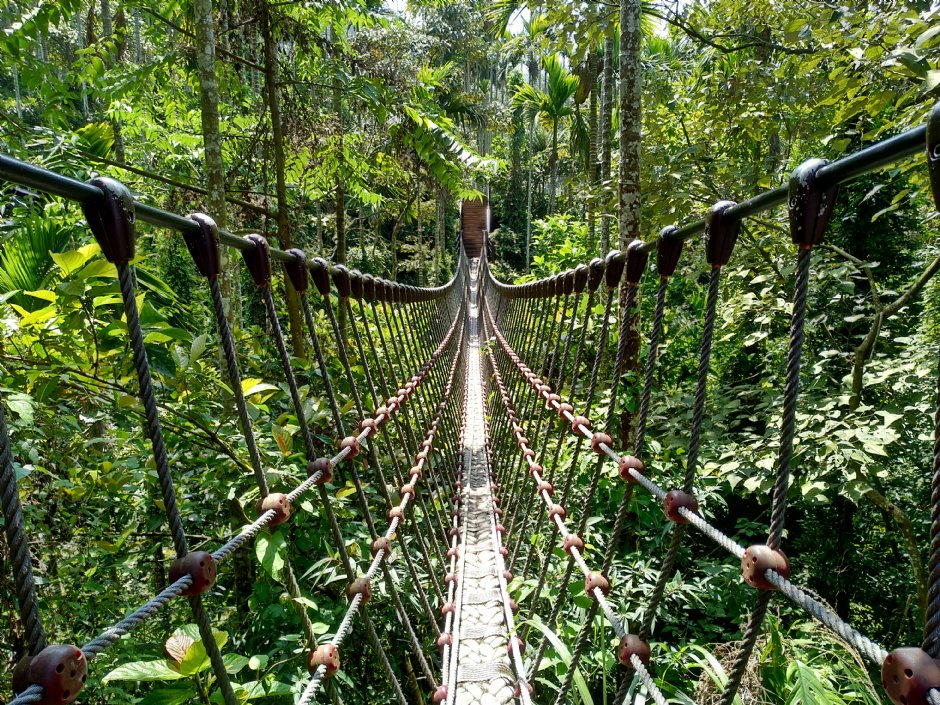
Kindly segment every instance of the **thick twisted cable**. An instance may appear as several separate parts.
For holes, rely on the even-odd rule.
[[[936,400],[932,485],[931,500],[930,556],[929,563],[928,604],[922,648],[933,658],[940,658],[940,369],[938,369],[938,386]]]
[[[36,654],[46,646],[46,637],[38,607],[35,579],[32,572],[31,559],[23,517],[15,471],[13,465],[11,447],[5,412],[0,402],[0,497],[4,520],[4,529],[13,564],[18,611],[25,630],[29,653]]]
[[[766,543],[774,550],[779,549],[783,533],[796,421],[796,411],[799,392],[800,371],[805,322],[811,255],[811,248],[799,248],[798,255],[788,353],[780,438],[772,500],[771,520]],[[745,673],[769,604],[770,594],[762,591],[757,597],[738,652],[733,663],[721,699],[721,705],[731,705]]]
[[[154,391],[148,357],[145,348],[137,307],[132,273],[128,263],[119,263],[117,267],[128,332],[138,379],[140,396],[145,412],[147,430],[150,438],[166,514],[178,557],[183,558],[188,552],[187,540],[178,507]],[[226,705],[237,705],[237,700],[210,623],[199,596],[190,598],[191,609]]]

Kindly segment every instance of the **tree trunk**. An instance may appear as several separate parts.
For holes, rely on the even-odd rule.
[[[342,169],[338,169],[335,187],[335,211],[336,245],[335,261],[345,264],[347,259],[345,212],[345,194],[342,173]],[[338,147],[339,151],[339,159],[342,165],[343,155],[342,104],[342,87],[338,80],[333,82],[333,110],[340,124],[339,141]]]
[[[435,242],[434,265],[434,285],[439,287],[442,283],[441,278],[441,269],[445,235],[446,219],[446,191],[443,186],[438,186],[436,190],[436,207]]]
[[[550,179],[548,195],[549,207],[549,212],[553,214],[557,208],[555,202],[556,194],[558,163],[557,145],[558,125],[558,120],[557,118],[552,121],[552,138],[550,162]]]
[[[587,204],[588,235],[589,249],[590,254],[596,251],[596,200],[597,178],[597,161],[598,103],[597,95],[598,85],[598,60],[595,48],[591,47],[588,58],[588,73],[590,85],[589,110],[589,130],[588,153],[586,173],[589,184],[589,194]]]
[[[641,95],[642,79],[640,58],[641,38],[641,0],[621,0],[620,11],[621,42],[620,63],[620,134],[619,241],[621,250],[625,250],[631,241],[640,237],[640,197]],[[628,377],[624,384],[635,383],[639,372],[640,335],[638,309],[632,312],[623,311],[621,337],[626,336],[627,344],[623,370]],[[620,442],[623,447],[632,447],[635,435],[634,412],[623,411],[621,417],[621,433]],[[621,308],[626,304],[626,285],[622,283],[620,296]]]
[[[613,28],[606,34],[604,50],[604,92],[602,106],[602,115],[600,119],[601,179],[604,184],[609,184],[611,176],[612,146],[611,141],[611,128],[613,108],[614,88],[614,45]],[[600,256],[605,256],[610,247],[610,236],[612,220],[612,215],[606,212],[608,199],[604,198],[602,202],[602,214],[600,226]]]
[[[112,151],[116,160],[122,162],[126,161],[122,131],[119,119],[111,116],[110,121],[112,128],[114,142]],[[109,40],[113,39],[113,18],[109,0],[100,0],[100,6],[103,38]],[[109,50],[106,60],[106,64],[110,66],[114,64],[114,58]]]
[[[266,1],[262,5],[261,27],[263,40],[266,98],[270,115],[275,166],[276,185],[278,237],[282,248],[286,250],[293,247],[286,188],[284,140],[277,87],[277,65],[270,11]],[[305,355],[304,335],[298,297],[289,279],[285,277],[285,289],[291,339],[294,355],[301,358]]]
[[[215,37],[212,0],[194,0],[194,24],[197,48],[197,63],[200,91],[201,125],[204,147],[205,186],[207,190],[206,203],[208,212],[222,230],[228,227],[225,194],[225,179],[220,128],[219,103],[219,92],[216,72]],[[220,251],[221,269],[220,287],[229,325],[234,327],[240,318],[237,304],[239,267],[237,262],[230,254],[229,248],[222,247]]]

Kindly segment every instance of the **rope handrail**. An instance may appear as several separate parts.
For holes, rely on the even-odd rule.
[[[94,203],[105,195],[104,186],[81,181],[23,161],[6,154],[0,153],[0,180],[30,188],[77,203]],[[201,235],[200,224],[190,218],[138,201],[126,190],[126,196],[131,199],[127,206],[132,208],[138,219],[148,224],[191,236]],[[405,303],[436,300],[450,293],[457,284],[457,273],[451,280],[437,287],[416,287],[379,277],[374,277],[376,284],[386,287]],[[218,234],[222,244],[237,251],[250,251],[255,247],[251,241],[220,229]],[[343,265],[329,262],[320,258],[305,257],[305,265],[313,273],[323,267],[330,276],[343,272]],[[296,255],[270,246],[270,258],[285,265],[296,261]],[[108,183],[120,183],[109,178]]]
[[[173,598],[181,595],[194,582],[190,574],[182,576],[119,622],[105,630],[80,648],[89,661],[102,653],[120,639],[151,618]],[[275,519],[277,512],[273,509],[268,509],[252,522],[244,525],[211,554],[217,564],[222,562]],[[360,444],[385,427],[385,423],[405,405],[413,392],[424,381],[424,376],[419,374],[407,383],[412,386],[401,402],[372,416],[371,421],[355,438]],[[316,470],[286,495],[291,505],[315,485],[319,484],[328,468],[336,467],[354,452],[354,445],[346,445],[329,458],[325,468]],[[8,705],[26,705],[41,701],[43,693],[41,686],[33,685],[16,696]],[[432,354],[426,366],[430,367],[443,353],[450,344],[460,319],[456,317],[446,338]],[[370,565],[370,573],[375,572]],[[388,533],[394,533],[394,527]]]

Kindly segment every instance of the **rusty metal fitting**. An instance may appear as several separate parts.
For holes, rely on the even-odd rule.
[[[510,598],[509,601],[510,609],[513,614],[517,614],[519,610],[519,606],[517,602],[512,598]]]
[[[257,513],[259,516],[272,509],[275,513],[274,518],[267,524],[270,526],[277,526],[289,520],[291,515],[291,504],[286,494],[282,493],[271,493],[257,502]]]
[[[637,656],[644,665],[649,664],[650,658],[650,649],[649,644],[638,636],[631,634],[627,634],[621,638],[617,652],[617,658],[620,664],[628,668],[633,668],[632,657]]]
[[[544,470],[542,466],[536,463],[529,466],[529,471],[530,477],[535,478],[536,474],[542,475],[541,474]]]
[[[369,274],[364,274],[362,278],[363,280],[363,294],[366,301],[371,303],[375,301],[375,279],[373,275]]]
[[[255,285],[262,289],[269,288],[271,275],[270,269],[269,246],[266,238],[259,234],[252,233],[242,238],[251,246],[241,251],[243,259]]]
[[[517,699],[521,698],[521,691],[522,683],[518,680],[515,685],[513,693],[513,697]],[[534,695],[535,690],[533,684],[530,682],[526,682],[525,685],[528,692],[530,696]]]
[[[451,538],[455,538],[455,537],[459,539],[460,535],[460,531],[458,527],[452,527],[449,531],[449,537]]]
[[[87,677],[87,661],[83,652],[76,645],[47,645],[36,655],[28,655],[18,662],[12,673],[12,688],[15,695],[34,685],[42,686],[43,691],[40,699],[36,701],[40,705],[65,705],[74,701],[84,687]]]
[[[315,484],[320,485],[326,484],[332,480],[334,468],[330,458],[322,457],[309,462],[307,467],[308,477],[312,476],[318,472],[321,474]]]
[[[611,448],[613,442],[611,438],[608,434],[600,432],[594,432],[591,439],[591,445],[592,451],[598,454],[603,454],[606,452],[602,449],[601,444],[605,445],[609,448]]]
[[[383,536],[375,539],[370,546],[370,552],[373,558],[377,555],[380,550],[384,552],[383,560],[387,560],[391,553],[391,540],[388,538]]]
[[[452,634],[448,633],[442,633],[437,637],[436,644],[439,649],[443,649],[444,646],[453,646],[453,639]]]
[[[432,703],[441,703],[446,702],[448,695],[448,685],[440,685],[436,687],[432,696]]]
[[[581,264],[574,269],[573,280],[573,289],[575,293],[581,293],[585,290],[589,276],[589,265]]]
[[[341,441],[340,448],[341,450],[347,448],[351,449],[345,459],[351,460],[355,458],[359,455],[361,448],[360,440],[355,436],[348,436]]]
[[[452,602],[445,602],[440,609],[442,617],[448,614],[454,614],[456,611],[456,605]]]
[[[360,421],[359,428],[360,432],[367,430],[370,435],[374,434],[377,428],[377,422],[372,418],[367,418]]]
[[[626,254],[617,250],[612,250],[605,258],[606,269],[605,274],[605,280],[608,290],[616,289],[619,285],[622,277],[626,259]]]
[[[788,205],[791,240],[802,249],[810,249],[821,242],[834,208],[839,188],[838,182],[827,189],[823,189],[816,178],[818,170],[828,164],[828,159],[809,159],[798,166],[791,175],[788,186]]]
[[[329,264],[322,257],[317,257],[312,260],[309,268],[311,277],[318,292],[324,298],[329,295],[330,285]]]
[[[645,243],[640,239],[634,239],[628,244],[626,256],[625,271],[625,279],[628,286],[636,286],[640,283],[643,274],[647,266],[649,256],[644,247]]]
[[[448,549],[446,556],[448,558],[459,558],[459,548],[455,547],[452,547]]]
[[[572,405],[568,402],[564,402],[559,404],[559,406],[557,410],[558,416],[564,418],[566,412],[573,415],[574,409]]]
[[[765,544],[757,544],[749,547],[745,550],[741,560],[741,568],[742,576],[746,583],[760,590],[773,591],[777,588],[765,578],[766,570],[772,570],[786,579],[790,577],[790,568],[788,560],[781,549],[774,550]]]
[[[706,261],[714,268],[719,268],[725,265],[730,258],[740,230],[740,219],[732,219],[727,216],[728,209],[737,204],[733,201],[727,200],[719,200],[707,212],[705,218],[705,241]]]
[[[671,277],[674,273],[677,267],[681,254],[683,246],[683,240],[677,237],[678,227],[673,224],[662,229],[659,234],[657,240],[657,270],[660,277],[665,278]]]
[[[529,442],[527,438],[520,432],[516,432],[516,443],[518,448],[525,446],[527,446]]]
[[[645,475],[645,465],[640,459],[630,455],[626,455],[620,457],[619,464],[619,474],[621,479],[627,483],[638,484],[638,480],[632,475],[631,470],[641,475]]]
[[[545,398],[546,405],[546,409],[551,410],[553,409],[553,402],[561,404],[561,397],[556,393],[549,393]]]
[[[301,296],[305,295],[309,287],[309,274],[306,257],[304,252],[297,248],[293,248],[286,251],[286,254],[290,256],[289,260],[283,263],[284,270],[295,291]]]
[[[927,121],[926,140],[927,161],[934,203],[936,208],[940,211],[940,102],[936,102],[933,107]]]
[[[135,257],[136,231],[135,226],[136,220],[134,199],[129,189],[119,181],[108,177],[98,177],[91,179],[88,183],[100,189],[102,195],[81,204],[83,213],[107,261],[117,264],[127,263]]]
[[[363,300],[364,291],[363,274],[358,270],[355,269],[350,271],[349,276],[352,299]]]
[[[563,521],[567,518],[567,514],[565,508],[560,504],[555,503],[551,505],[547,510],[548,519],[551,521],[557,516]]]
[[[501,508],[497,507],[496,506],[493,510],[494,515],[497,517],[501,517],[503,513]]]
[[[332,272],[333,282],[341,299],[348,299],[351,294],[350,272],[343,264],[337,264]]]
[[[542,384],[538,386],[539,395],[547,399],[548,395],[552,393],[552,387],[547,384]]]
[[[602,279],[604,278],[605,264],[604,260],[600,258],[593,258],[589,264],[589,273],[587,285],[588,291],[592,293],[596,291]]]
[[[507,583],[512,581],[513,577],[513,573],[510,570],[506,569],[502,572],[503,579],[504,578]]]
[[[594,590],[599,589],[604,596],[608,596],[611,588],[609,580],[606,576],[598,572],[590,572],[585,579],[585,591],[588,596],[595,600]]]
[[[571,424],[571,429],[573,433],[578,434],[582,433],[581,427],[586,430],[591,431],[591,422],[587,417],[580,415],[574,417]]]
[[[509,551],[507,547],[505,546],[500,546],[499,551],[500,555],[504,557],[504,558],[509,556]]]
[[[504,534],[506,531],[505,526],[501,525],[503,524],[497,523],[495,529],[498,534]]]
[[[690,521],[680,514],[679,509],[684,508],[693,513],[697,514],[698,510],[697,500],[693,495],[679,490],[674,490],[667,493],[663,501],[663,511],[666,517],[672,522],[678,524],[688,524]]]
[[[940,660],[934,659],[920,648],[908,647],[893,650],[885,659],[882,665],[882,685],[894,705],[926,705],[928,691],[940,687]]]
[[[415,495],[415,490],[413,485],[409,484],[405,484],[400,487],[399,492],[400,497],[404,498],[406,496],[413,498]]]
[[[409,476],[415,478],[419,480],[423,479],[423,468],[417,465],[411,467],[408,472]]]
[[[357,595],[362,595],[362,604],[369,602],[372,596],[371,583],[369,579],[362,577],[352,581],[347,588],[347,597],[350,601]]]
[[[387,513],[387,518],[390,522],[394,519],[399,519],[400,521],[404,519],[404,509],[400,506],[396,506],[389,509]]]
[[[543,492],[548,493],[549,496],[553,496],[554,492],[553,484],[547,481],[542,480],[538,482],[537,489],[538,494],[542,494]]]
[[[198,227],[194,232],[186,230],[182,233],[188,250],[198,270],[202,276],[210,280],[216,279],[219,273],[219,230],[215,221],[205,213],[192,213],[189,217]]]
[[[583,552],[585,543],[582,538],[576,534],[568,534],[564,537],[563,546],[563,550],[570,555],[572,548],[576,548],[579,552]]]
[[[448,585],[452,583],[456,585],[458,580],[456,573],[452,572],[448,572],[445,576],[445,585]]]
[[[416,456],[416,460],[421,461],[425,461],[428,459],[429,455],[429,451],[425,449],[425,450],[420,451]]]
[[[215,582],[217,575],[217,568],[216,563],[212,555],[203,551],[195,551],[175,560],[169,569],[168,580],[171,585],[185,575],[189,575],[192,579],[192,584],[179,594],[186,596],[194,596],[202,594],[209,590]]]
[[[333,644],[326,643],[318,646],[308,654],[307,663],[308,671],[312,676],[322,665],[325,669],[323,677],[327,679],[332,677],[340,668],[340,656],[338,647]]]

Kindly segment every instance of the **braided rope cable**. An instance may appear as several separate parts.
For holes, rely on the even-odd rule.
[[[869,659],[873,665],[879,667],[888,654],[885,650],[857,631],[833,612],[814,599],[806,592],[769,568],[765,574],[766,579],[777,588],[780,593],[805,610],[808,614],[840,636],[859,653]],[[740,560],[744,553],[744,548],[735,542],[701,516],[685,508],[679,508],[679,513],[689,524]],[[632,479],[661,500],[667,493],[654,482],[634,469],[630,469],[629,473]],[[598,450],[619,465],[622,456],[605,443],[601,443]],[[514,353],[497,327],[491,323],[496,338],[508,356]],[[587,439],[593,435],[590,429],[580,424],[576,427]],[[520,363],[514,361],[514,367],[523,377],[527,377]],[[564,416],[573,423],[574,415],[565,410]],[[529,377],[529,387],[537,388]],[[561,405],[554,402],[555,409]],[[576,548],[571,554],[576,555]]]
[[[600,587],[595,587],[587,593],[593,600],[586,622],[580,633],[556,702],[556,705],[562,705],[570,687],[580,659],[587,647],[590,627],[597,609],[600,608],[618,636],[625,636],[628,631]],[[527,444],[521,443],[519,450],[529,465],[529,472],[536,487],[536,493],[544,502],[550,512],[553,507],[552,496],[544,489],[539,489],[542,478],[533,459],[525,454]],[[508,414],[511,410],[511,403],[494,356],[492,350],[488,350],[491,368],[505,408]],[[504,351],[508,355],[511,349],[492,319],[489,309],[484,302],[484,325],[488,326]],[[587,580],[592,573],[577,546],[572,546],[567,550]],[[552,512],[552,519],[562,536],[568,536],[569,532],[564,519],[557,512]],[[645,671],[645,665],[640,661],[638,671]],[[649,681],[655,689],[655,684],[650,676]],[[534,390],[539,386],[532,384]]]
[[[86,644],[82,649],[89,661],[106,650],[120,639],[153,617],[175,597],[192,584],[192,577],[185,575],[136,609],[118,623],[109,627]],[[217,563],[221,563],[267,525],[277,514],[272,510],[267,510],[254,521],[242,527],[225,543],[212,554]],[[301,483],[286,496],[292,503],[317,484],[321,493],[321,502],[326,508],[332,525],[334,536],[339,535],[339,528],[328,502],[323,486],[319,483],[322,473],[316,472]],[[455,317],[448,332],[428,359],[424,366],[430,368],[442,356],[452,340],[460,321],[459,317]],[[30,686],[7,703],[7,705],[26,705],[42,700],[42,687]],[[376,427],[383,428],[382,421],[406,406],[409,398],[405,397],[401,402],[388,409],[388,414],[377,414],[372,417]],[[351,449],[345,446],[330,458],[331,464],[337,466],[350,454]],[[348,568],[348,560],[341,540],[338,547],[344,558],[343,563]],[[371,429],[367,428],[356,437],[362,442],[370,433]],[[136,313],[136,302],[131,294],[134,306]]]
[[[419,477],[415,474],[407,486],[410,491],[403,492],[401,500],[397,507],[401,516],[393,516],[383,537],[390,541],[395,538],[397,530],[404,524],[405,514]],[[362,601],[362,593],[356,593],[350,603],[336,634],[328,643],[338,648],[349,629],[355,614],[359,612]],[[316,669],[296,705],[310,705],[326,674],[326,667],[322,665]],[[376,553],[363,576],[366,580],[371,580],[385,558],[385,548],[380,548]],[[387,659],[378,637],[370,626],[371,622],[367,622],[366,626],[369,633],[369,638],[381,659]],[[460,356],[455,354],[450,370],[448,386],[452,383],[457,371]],[[394,673],[388,668],[387,672],[398,697],[401,691]],[[461,348],[465,330],[461,324],[459,334],[453,339],[457,341],[457,348]],[[429,428],[425,439],[433,442],[436,433],[436,428]],[[424,464],[424,458],[416,458],[416,464],[420,466]],[[449,348],[452,339],[444,339]],[[463,322],[458,317],[454,323]],[[367,428],[362,433],[372,430]]]
[[[152,378],[137,306],[133,276],[130,266],[126,262],[116,265],[127,325],[127,332],[133,355],[135,369],[139,386],[139,395],[145,411],[146,428],[149,436],[168,523],[178,558],[183,558],[188,552],[187,540],[177,501],[155,395]],[[238,705],[236,697],[218,646],[207,614],[203,608],[200,596],[189,599],[192,612],[216,677],[225,705]]]
[[[930,550],[928,592],[928,607],[924,630],[924,637],[922,648],[933,658],[940,658],[940,367],[938,367],[933,457],[931,503]],[[940,366],[940,357],[938,357],[938,366]]]
[[[772,494],[772,508],[767,544],[771,549],[779,549],[783,534],[791,463],[796,424],[796,415],[799,390],[801,360],[804,335],[811,255],[811,248],[800,248],[798,252],[787,362],[779,447],[775,472],[775,481]],[[722,695],[721,705],[731,705],[743,679],[766,613],[771,593],[762,591],[757,597]]]
[[[37,601],[36,584],[32,571],[31,559],[19,495],[18,485],[14,468],[5,410],[0,402],[0,499],[4,521],[4,528],[7,544],[10,549],[14,572],[14,579],[18,611],[25,630],[29,654],[36,654],[46,646],[46,637]]]

